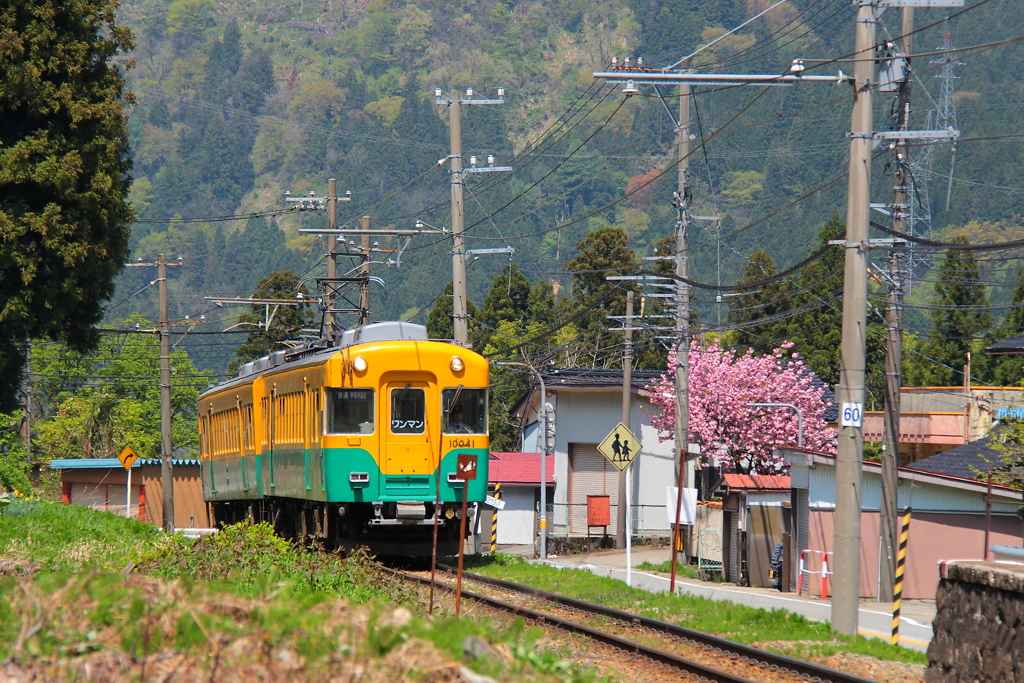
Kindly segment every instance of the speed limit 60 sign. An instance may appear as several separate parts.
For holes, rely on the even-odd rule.
[[[863,415],[863,403],[841,403],[840,424],[844,427],[861,427]]]

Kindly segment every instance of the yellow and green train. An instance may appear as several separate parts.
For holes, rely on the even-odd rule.
[[[242,366],[238,377],[210,388],[199,399],[200,454],[203,493],[218,522],[233,523],[247,518],[271,523],[281,535],[304,539],[317,538],[330,547],[367,547],[378,555],[427,556],[431,553],[437,506],[439,553],[451,554],[458,548],[463,485],[468,486],[469,530],[488,489],[488,362],[480,355],[454,344],[428,340],[424,326],[399,322],[379,322],[344,331],[335,346],[324,342],[272,354]],[[459,454],[476,454],[478,466],[476,479],[465,482],[455,476]]]

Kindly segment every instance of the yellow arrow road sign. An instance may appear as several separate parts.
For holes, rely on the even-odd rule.
[[[126,470],[130,469],[138,457],[130,445],[123,448],[117,458],[122,465]]]
[[[641,450],[642,446],[640,441],[621,421],[605,438],[597,448],[619,471],[625,470]]]

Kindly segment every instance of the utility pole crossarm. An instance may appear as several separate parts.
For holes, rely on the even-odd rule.
[[[475,155],[470,158],[471,168],[463,169],[462,150],[461,105],[499,105],[504,103],[504,88],[498,88],[498,99],[473,99],[473,88],[467,88],[464,95],[454,90],[446,97],[438,87],[435,91],[435,103],[449,107],[450,113],[450,154],[438,163],[450,162],[450,173],[453,249],[452,254],[453,292],[453,323],[455,343],[469,349],[468,328],[468,312],[466,273],[466,252],[464,230],[464,193],[465,177],[467,173],[478,173],[512,171],[512,167],[498,167],[494,165],[494,155],[487,155],[488,167],[477,167]]]

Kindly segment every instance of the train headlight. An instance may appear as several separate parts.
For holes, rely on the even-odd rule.
[[[353,368],[358,372],[364,372],[367,370],[368,366],[366,359],[360,356],[358,356],[353,359]]]
[[[444,515],[446,519],[450,520],[455,517],[455,512],[453,509],[449,508],[444,511]]]
[[[453,372],[460,372],[464,370],[465,366],[464,362],[462,358],[457,356],[451,358],[450,366]]]

